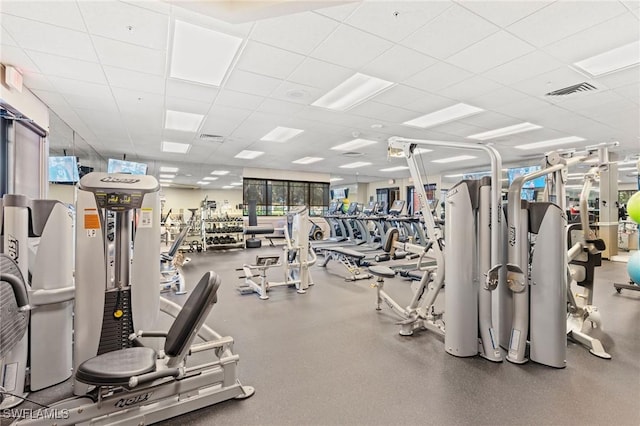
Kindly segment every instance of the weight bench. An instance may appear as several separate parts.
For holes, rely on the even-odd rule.
[[[274,234],[274,229],[273,225],[251,225],[245,227],[244,234],[252,236],[246,240],[245,244],[246,248],[261,248],[261,240],[255,237],[257,235],[270,234]]]
[[[263,256],[257,255],[255,265],[244,264],[242,268],[235,269],[237,271],[243,271],[245,275],[238,278],[244,279],[244,284],[238,287],[239,292],[242,294],[250,294],[254,292],[259,293],[260,299],[265,300],[269,298],[267,294],[269,288],[269,284],[266,278],[266,272],[269,268],[282,266],[280,262],[280,255],[271,255]],[[260,283],[256,283],[252,278],[260,277]],[[257,274],[253,273],[258,270]]]
[[[326,267],[330,260],[336,260],[342,264],[344,268],[348,271],[348,275],[344,277],[346,281],[354,281],[371,278],[371,275],[362,271],[360,267],[366,255],[357,251],[342,247],[326,247],[328,248],[319,247],[324,257],[324,262],[319,266]]]
[[[168,332],[140,331],[130,336],[133,347],[104,353],[81,363],[76,372],[75,380],[96,387],[93,391],[85,396],[59,402],[60,406],[68,410],[68,416],[55,422],[58,426],[99,422],[103,424],[146,424],[160,421],[230,399],[244,399],[254,394],[254,388],[240,384],[235,373],[239,356],[230,352],[234,342],[230,336],[198,344],[192,344],[195,337],[203,325],[217,299],[217,291],[221,282],[219,276],[213,272],[207,272],[201,279],[178,314]],[[192,354],[204,351],[214,352],[213,361],[195,365],[186,363],[186,358]],[[165,338],[164,350],[160,352],[141,344],[140,337]],[[51,420],[43,418],[33,422],[27,419],[28,424],[51,425]],[[53,411],[58,407],[54,404],[50,407]]]

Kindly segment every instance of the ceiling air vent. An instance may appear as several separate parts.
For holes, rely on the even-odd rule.
[[[207,134],[204,133],[199,135],[199,139],[203,141],[211,142],[216,143],[222,143],[224,139],[224,137],[219,135]]]
[[[363,153],[359,152],[345,152],[341,155],[348,157],[359,157],[364,155]]]
[[[567,87],[550,92],[544,96],[564,96],[569,95],[580,92],[585,92],[594,90],[598,90],[596,87],[586,82],[583,82],[578,84]]]

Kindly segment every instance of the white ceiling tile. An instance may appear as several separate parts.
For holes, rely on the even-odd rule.
[[[465,124],[470,125],[489,130],[519,124],[519,120],[513,118],[507,115],[489,111],[485,111],[485,112],[461,119],[458,122]]]
[[[638,66],[634,66],[634,67],[621,71],[616,72],[603,76],[597,78],[596,81],[597,81],[596,86],[600,83],[611,89],[617,88],[631,84],[636,83],[640,80],[640,69]]]
[[[564,64],[542,51],[536,50],[490,70],[484,73],[485,76],[494,80],[502,84],[509,85],[561,67]]]
[[[552,71],[541,74],[529,79],[518,82],[517,87],[518,90],[534,96],[543,96],[547,93],[586,81],[595,84],[584,76],[568,67],[563,67]],[[551,101],[555,100],[552,98],[547,98]]]
[[[166,96],[166,109],[169,110],[184,112],[199,114],[206,114],[210,107],[212,103],[205,102],[201,102],[188,99]]]
[[[364,67],[362,71],[367,74],[390,81],[399,82],[436,63],[437,60],[413,50],[399,45],[395,45]]]
[[[640,82],[634,83],[620,87],[614,89],[615,92],[637,104],[640,104]]]
[[[503,87],[499,84],[486,78],[479,76],[474,76],[461,82],[445,88],[439,91],[439,94],[443,96],[461,101],[465,101],[472,98],[485,94]]]
[[[121,2],[129,4],[134,6],[164,14],[170,14],[172,6],[166,2],[161,2],[145,0],[120,0]]]
[[[610,1],[592,1],[588,2],[572,1],[558,1],[542,9],[509,26],[508,30],[515,35],[536,46],[544,46],[559,40],[628,11],[621,3]]]
[[[96,51],[102,64],[157,75],[164,75],[165,71],[165,52],[134,45],[101,37],[94,36],[93,39]]]
[[[347,18],[344,22],[350,25],[394,42],[398,42],[403,39],[451,6],[449,2],[427,2],[405,1],[381,2],[363,2],[359,8]]]
[[[158,13],[120,2],[90,2],[80,1],[79,5],[89,31],[92,34],[146,47],[162,50],[167,49],[167,38],[169,19],[167,15]]]
[[[409,120],[415,118],[416,112],[372,101],[368,101],[351,109],[350,112],[352,114],[380,120],[388,121],[397,123],[401,123]]]
[[[29,72],[29,73],[24,74],[24,82],[25,86],[32,90],[56,91],[56,89],[51,83],[46,76],[42,74]]]
[[[579,111],[594,108],[599,109],[610,103],[627,99],[612,90],[602,90],[578,93],[563,97],[556,105],[562,108],[573,111]],[[610,111],[610,106],[605,109]]]
[[[414,101],[407,102],[404,108],[407,109],[424,114],[429,113],[454,105],[456,101],[451,99],[436,95],[432,93],[428,93],[427,95],[418,99]]]
[[[0,27],[0,44],[3,46],[13,46],[18,47],[17,43],[9,33],[9,32],[4,29],[4,27]]]
[[[325,134],[345,134],[349,131],[359,128],[366,127],[370,130],[370,125],[379,122],[379,120],[355,115],[351,113],[338,112],[326,109],[311,106],[303,109],[295,116],[315,123],[308,128],[317,132]]]
[[[257,111],[278,114],[288,115],[292,115],[296,114],[304,109],[304,105],[292,102],[283,101],[275,99],[265,99],[257,109]]]
[[[315,10],[314,13],[326,16],[340,22],[344,21],[351,14],[360,6],[361,2],[351,2],[338,6],[326,7],[319,9]]]
[[[311,12],[306,12],[262,20],[257,22],[251,35],[251,39],[292,51],[303,54],[308,54],[326,38],[339,24],[335,21]]]
[[[58,92],[64,95],[68,94],[92,96],[97,98],[111,96],[110,88],[105,84],[99,84],[58,77],[50,77],[49,79]]]
[[[40,71],[38,66],[36,64],[21,48],[13,46],[2,45],[0,49],[0,62],[16,67],[24,74],[37,73]]]
[[[111,94],[106,95],[99,97],[87,94],[65,93],[64,96],[68,103],[73,108],[81,108],[96,111],[96,115],[99,115],[105,111],[117,112],[117,105]]]
[[[219,89],[211,86],[192,83],[185,81],[168,78],[166,85],[166,95],[172,97],[188,99],[208,103],[212,103],[218,93]]]
[[[165,90],[165,79],[160,76],[149,74],[108,66],[104,66],[103,69],[107,77],[109,84],[114,87],[138,90],[145,92],[159,94],[164,94]]]
[[[434,129],[441,133],[449,135],[452,139],[459,138],[465,138],[470,135],[482,132],[487,130],[487,128],[469,124],[458,121],[454,121],[452,122],[446,123],[435,126],[434,125]],[[456,155],[460,155],[460,151],[456,151]],[[441,157],[445,157],[443,154]]]
[[[499,26],[504,27],[509,25],[521,19],[550,4],[556,0],[542,0],[530,1],[513,0],[509,1],[457,1],[460,5],[468,9]]]
[[[228,89],[261,96],[268,96],[274,89],[280,85],[281,80],[248,72],[240,70],[233,70],[224,87]]]
[[[434,65],[416,74],[404,81],[405,84],[411,86],[436,93],[440,90],[469,78],[473,75],[472,73],[452,65],[447,64],[443,62],[439,62]]]
[[[12,36],[22,48],[29,49],[72,58],[96,62],[97,58],[91,43],[91,39],[87,33],[67,29],[30,20],[7,15],[2,15],[2,25]]]
[[[324,94],[323,90],[308,86],[301,85],[293,82],[285,81],[270,94],[270,98],[278,99],[284,101],[307,105],[313,102],[319,98]]]
[[[386,90],[375,97],[375,101],[381,103],[399,107],[403,107],[421,99],[431,96],[429,93],[404,85],[398,84]]]
[[[118,88],[112,88],[112,91],[120,111],[127,114],[134,113],[141,115],[146,115],[158,117],[162,117],[164,110],[164,96],[160,94],[154,94],[130,89]]]
[[[496,105],[492,106],[492,110],[496,111],[515,118],[518,118],[524,121],[529,121],[531,111],[533,112],[552,104],[539,98],[531,96],[527,96],[522,98],[518,98],[515,102],[504,103],[498,106]],[[539,124],[538,122],[533,124]]]
[[[60,94],[56,92],[43,90],[32,90],[33,93],[43,102],[47,105],[50,106],[62,104],[63,105],[67,105],[65,98]]]
[[[107,83],[105,76],[100,65],[96,63],[83,61],[34,51],[26,51],[30,58],[34,61],[43,74],[50,76],[60,77],[82,81],[103,84]]]
[[[637,18],[629,13],[626,13],[580,32],[545,47],[545,51],[566,63],[571,63],[579,61],[635,41],[640,39],[640,25]]]
[[[499,31],[448,58],[447,61],[465,69],[477,73],[481,73],[531,52],[536,48],[526,43],[504,31]]]
[[[621,0],[623,4],[625,4],[628,8],[633,9],[640,9],[640,0]]]
[[[86,31],[82,17],[78,8],[76,2],[66,1],[2,1],[1,10],[3,14],[13,15],[58,26],[80,31]]]
[[[248,42],[239,59],[236,65],[237,68],[255,73],[277,78],[284,79],[304,60],[304,56],[266,45],[258,42],[251,41]]]
[[[342,25],[333,33],[319,46],[312,52],[311,56],[332,63],[356,69],[361,67],[370,62],[392,46],[390,42],[362,31]]]
[[[510,103],[512,103],[529,97],[525,94],[507,87],[503,87],[486,94],[470,99],[468,104],[488,110]]]
[[[220,91],[216,99],[215,104],[216,106],[225,107],[241,108],[247,110],[255,110],[262,102],[266,98],[225,89]]]
[[[404,45],[440,59],[444,59],[499,30],[499,28],[460,6],[455,5],[401,42]]]
[[[329,89],[336,86],[355,73],[350,69],[311,58],[306,58],[286,80],[322,89]]]

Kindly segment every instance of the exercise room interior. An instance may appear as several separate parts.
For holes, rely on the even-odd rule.
[[[285,0],[265,1],[203,0],[1,0],[0,5],[0,426],[125,425],[640,425],[640,237],[640,0]]]

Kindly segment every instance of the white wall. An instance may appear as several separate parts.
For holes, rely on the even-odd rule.
[[[218,207],[222,206],[225,200],[232,206],[242,203],[242,188],[225,190],[221,189],[217,190],[191,189],[186,189],[167,187],[162,187],[161,192],[165,199],[164,212],[165,215],[171,209],[177,214],[182,208],[186,214],[189,208],[199,208],[203,199],[207,196],[209,201],[216,201]]]
[[[272,179],[296,181],[321,182],[325,182],[328,183],[331,175],[327,173],[322,173],[298,171],[290,171],[269,169],[253,168],[243,168],[243,178]]]
[[[62,202],[66,204],[75,204],[75,198],[76,185],[67,185],[55,184],[49,183],[48,190],[47,199],[57,200]]]
[[[49,112],[47,106],[25,87],[23,86],[21,93],[15,89],[11,88],[4,83],[4,77],[5,69],[2,65],[0,68],[0,100],[5,103],[16,109],[23,115],[33,120],[39,126],[46,131],[49,132]]]

